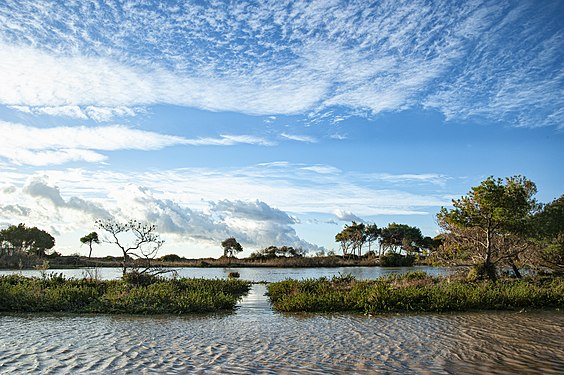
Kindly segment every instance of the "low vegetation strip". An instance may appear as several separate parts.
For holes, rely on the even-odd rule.
[[[60,275],[52,274],[46,277],[29,278],[18,275],[0,276],[0,312],[61,312],[84,313],[137,314],[179,314],[213,312],[233,309],[241,296],[247,293],[251,285],[249,281],[212,279],[214,280],[184,278],[168,279],[158,277],[142,278],[126,278],[119,280],[68,279]]]
[[[527,308],[564,308],[564,281],[563,277],[541,277],[517,279],[501,279],[496,282],[486,281],[469,282],[462,279],[457,280],[447,277],[432,277],[422,272],[414,272],[401,275],[390,276],[374,280],[359,281],[350,276],[301,280],[290,280],[268,284],[268,294],[275,310],[285,312],[357,312],[371,314],[394,312],[433,312],[483,310],[507,310]]]

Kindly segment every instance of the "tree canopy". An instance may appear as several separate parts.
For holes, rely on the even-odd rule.
[[[250,254],[249,258],[254,259],[273,259],[277,258],[302,257],[305,255],[305,251],[300,248],[295,248],[291,246],[283,246],[279,247],[275,246],[270,246],[262,250],[258,250]]]
[[[522,176],[515,176],[502,179],[490,176],[479,185],[471,188],[467,195],[452,201],[453,209],[442,208],[437,217],[439,225],[445,230],[443,253],[455,260],[465,259],[482,266],[483,272],[494,280],[496,276],[496,267],[502,265],[510,265],[518,275],[516,263],[519,259],[519,255],[528,249],[527,235],[530,231],[530,219],[540,207],[533,197],[537,193],[536,184]]]
[[[46,251],[53,248],[55,244],[55,239],[47,232],[36,227],[26,227],[26,224],[21,223],[17,225],[12,225],[7,228],[0,230],[0,254],[11,254],[18,251],[45,257]]]
[[[335,241],[341,243],[341,248],[344,257],[352,255],[362,256],[362,247],[365,243],[367,239],[366,230],[366,225],[363,223],[357,223],[354,221],[349,225],[345,225],[342,231],[338,233],[335,237]]]
[[[80,239],[81,243],[90,245],[89,246],[89,253],[88,258],[90,259],[91,258],[92,250],[92,245],[93,243],[100,244],[100,240],[97,232],[92,232],[87,235],[81,238]]]
[[[228,258],[233,258],[237,254],[243,251],[243,247],[234,237],[230,237],[221,242],[221,244],[224,250],[224,256]]]
[[[391,223],[386,227],[381,229],[380,238],[380,244],[385,253],[389,252],[392,253],[401,253],[402,250],[409,254],[420,252],[420,249],[423,245],[423,237],[420,229],[416,227],[403,224]]]

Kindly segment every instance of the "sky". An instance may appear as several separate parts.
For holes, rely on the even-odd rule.
[[[173,253],[192,258],[221,256],[221,240],[233,236],[244,246],[243,256],[269,245],[302,247],[313,254],[321,250],[339,250],[334,235],[353,220],[385,226],[392,221],[419,227],[429,237],[440,233],[434,215],[488,177],[523,175],[537,183],[537,200],[547,203],[564,193],[564,2],[558,0],[432,1],[286,1],[81,1],[5,0],[0,3],[0,227],[21,223],[48,231],[56,238],[56,250],[65,255],[89,253],[78,239],[96,229],[95,220],[139,220],[154,223],[165,242],[160,255]],[[120,255],[119,249],[105,245],[94,247],[94,256]]]

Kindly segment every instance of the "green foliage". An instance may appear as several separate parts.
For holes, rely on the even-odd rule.
[[[92,232],[87,235],[81,238],[80,239],[81,243],[90,245],[89,246],[89,254],[88,258],[91,258],[92,250],[92,245],[93,243],[100,244],[100,240],[97,232]]]
[[[439,225],[445,230],[443,246],[437,256],[441,257],[443,252],[451,261],[469,261],[475,264],[483,264],[489,276],[494,280],[497,274],[491,270],[496,266],[510,266],[517,270],[516,264],[532,249],[532,243],[526,239],[531,230],[531,218],[540,206],[533,197],[537,190],[534,183],[521,176],[515,176],[503,179],[489,177],[479,185],[472,188],[467,195],[453,201],[453,209],[447,209],[443,207],[437,217]]]
[[[221,244],[224,250],[224,256],[230,258],[234,257],[237,254],[243,251],[243,247],[242,246],[234,237],[230,237],[221,242]]]
[[[44,278],[28,278],[17,275],[0,276],[0,312],[51,312],[56,311],[78,313],[115,313],[138,314],[181,314],[199,312],[210,312],[222,310],[232,310],[241,296],[247,293],[250,288],[250,282],[238,280],[171,279],[167,280],[162,278],[140,279],[137,274],[134,280],[121,280],[101,281],[90,278],[78,279],[67,279],[60,275],[52,274]]]
[[[275,309],[279,311],[292,312],[333,312],[340,311],[370,313],[403,312],[432,312],[501,309],[505,310],[527,308],[556,307],[560,308],[564,306],[564,279],[560,277],[551,278],[505,279],[495,283],[489,281],[469,282],[429,276],[421,271],[402,275],[393,275],[375,280],[339,282],[325,278],[301,280],[286,280],[268,285],[268,294]]]
[[[564,194],[562,196],[543,206],[541,210],[532,217],[530,228],[532,228],[531,236],[533,237],[537,246],[532,263],[541,267],[550,268],[561,272],[564,271]]]
[[[47,250],[52,249],[55,244],[55,239],[48,233],[35,227],[30,228],[25,226],[25,224],[21,223],[17,225],[12,225],[7,228],[0,230],[0,255],[11,255],[18,252],[27,252],[27,253],[39,256],[45,256]]]
[[[482,263],[472,267],[469,271],[466,277],[466,280],[472,282],[489,279],[495,279],[497,271],[495,265],[492,264],[486,265]]]
[[[411,255],[406,255],[406,256],[396,253],[390,253],[380,256],[380,266],[385,267],[408,267],[412,266],[415,262],[415,256]]]
[[[126,283],[135,286],[147,286],[163,280],[163,278],[157,275],[147,272],[141,272],[137,270],[132,271],[128,272],[122,276],[122,280]]]
[[[302,257],[305,255],[305,251],[300,248],[297,249],[293,247],[289,246],[285,246],[279,247],[275,246],[271,246],[262,250],[258,250],[250,254],[249,259],[256,260],[264,260],[288,257]]]
[[[167,262],[178,262],[182,260],[183,260],[183,258],[176,254],[168,254],[161,257],[160,256],[160,260]]]
[[[423,237],[420,229],[416,227],[403,224],[392,223],[381,230],[381,246],[388,252],[398,253],[402,250],[409,254],[412,253],[418,253],[423,244]]]
[[[366,225],[363,223],[356,223],[354,220],[351,225],[345,225],[342,231],[338,233],[335,237],[335,241],[341,243],[341,247],[344,257],[351,255],[355,255],[362,256],[362,247],[367,240]]]

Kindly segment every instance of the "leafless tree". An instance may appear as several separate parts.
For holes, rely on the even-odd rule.
[[[106,234],[103,239],[104,242],[114,244],[118,246],[122,252],[123,256],[122,268],[124,276],[127,272],[128,267],[134,268],[134,259],[141,259],[144,269],[140,272],[147,272],[151,267],[151,260],[155,258],[158,251],[164,242],[156,232],[157,226],[153,224],[144,223],[136,220],[131,220],[125,223],[123,223],[113,220],[97,220],[96,225],[99,229],[104,230]]]

